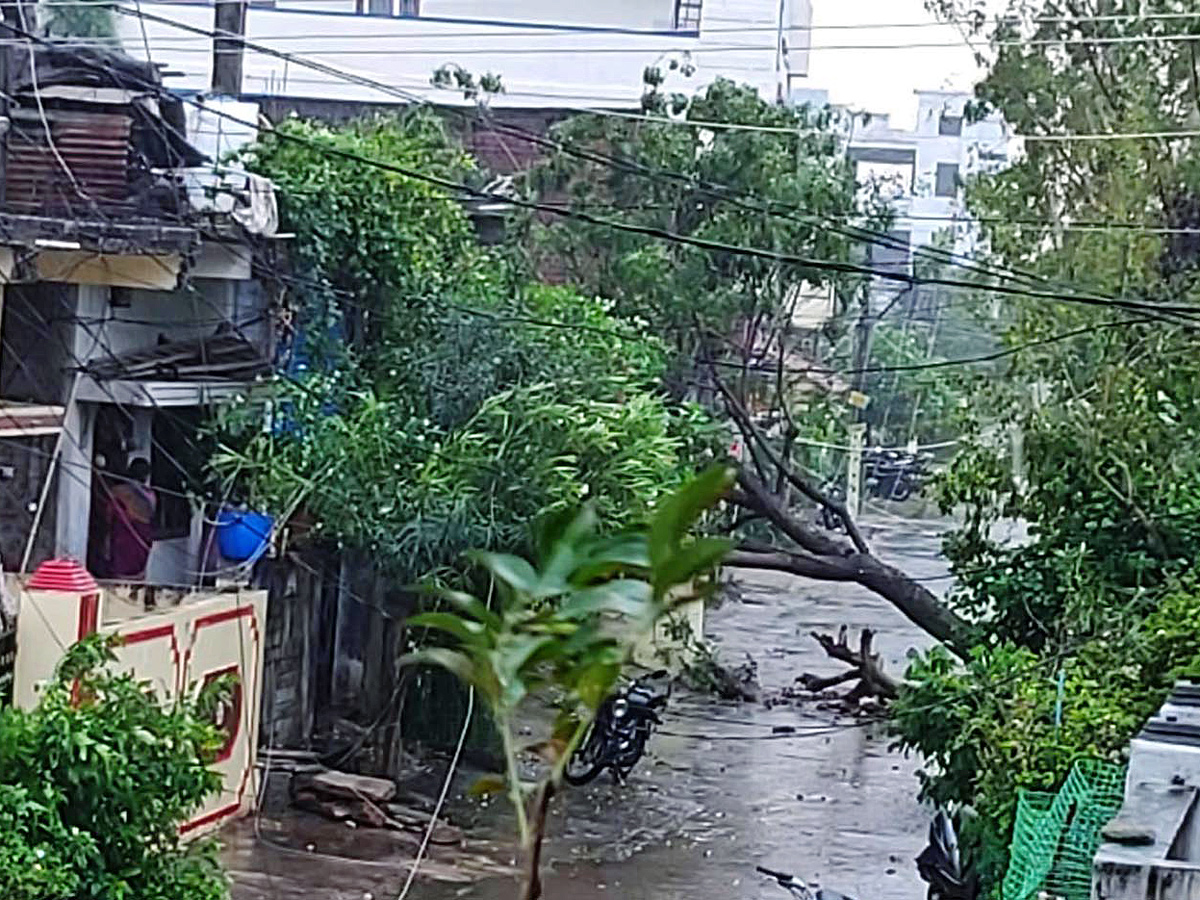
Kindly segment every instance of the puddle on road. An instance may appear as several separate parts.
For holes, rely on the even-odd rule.
[[[586,900],[617,897],[638,900],[756,900],[788,895],[754,873],[756,864],[789,871],[861,900],[908,900],[925,895],[912,861],[923,846],[930,814],[916,803],[916,761],[888,751],[882,728],[804,704],[773,706],[724,703],[695,695],[673,697],[662,730],[626,786],[616,787],[605,776],[586,788],[569,790],[557,803],[546,855],[552,869],[545,882],[547,900]],[[727,664],[753,655],[766,693],[776,694],[805,670],[829,675],[838,672],[808,633],[869,626],[877,631],[876,645],[891,673],[902,672],[909,649],[927,643],[926,636],[881,600],[855,586],[813,583],[764,572],[740,579],[746,602],[728,602],[709,614],[707,628]],[[271,849],[253,846],[240,852],[234,900],[359,900],[397,895],[405,870],[372,871],[299,857],[274,865],[273,893],[252,891]],[[919,577],[937,578],[947,571],[936,555],[937,538],[921,532],[894,531],[874,535],[882,557]],[[473,883],[422,880],[412,895],[423,900],[508,900],[517,895],[513,879],[489,876]],[[480,838],[502,841],[512,828],[507,808],[498,803],[484,814]],[[446,875],[447,856],[442,853],[431,875]],[[493,845],[493,856],[506,864],[512,854]],[[774,726],[793,726],[795,734],[772,735]]]

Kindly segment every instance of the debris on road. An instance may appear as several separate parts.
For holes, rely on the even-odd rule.
[[[432,821],[432,801],[411,792],[405,792],[403,803],[395,799],[398,793],[396,784],[389,780],[331,770],[303,772],[293,775],[291,791],[293,805],[298,808],[350,826],[425,834]],[[434,827],[429,842],[441,845],[461,844],[464,839],[462,830],[446,822],[439,822]]]

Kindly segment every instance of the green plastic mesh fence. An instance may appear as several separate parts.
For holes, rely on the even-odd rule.
[[[1068,900],[1090,900],[1092,860],[1099,845],[1101,829],[1115,814],[1123,801],[1124,767],[1090,759],[1076,761],[1058,793],[1020,791],[1010,853],[1010,861],[1002,890],[1002,900],[1029,900],[1041,891]]]

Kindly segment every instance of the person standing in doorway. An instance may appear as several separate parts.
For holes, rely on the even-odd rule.
[[[145,579],[147,562],[154,539],[153,524],[157,507],[157,497],[150,483],[151,470],[148,460],[136,457],[130,464],[127,477],[112,485],[109,494],[107,521],[108,546],[107,555],[107,578],[138,581]]]

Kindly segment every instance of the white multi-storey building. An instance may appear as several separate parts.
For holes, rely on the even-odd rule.
[[[769,100],[785,98],[807,71],[812,0],[532,0],[503,3],[486,0],[251,0],[244,12],[246,46],[240,89],[242,98],[392,104],[417,97],[442,103],[466,102],[459,91],[434,88],[430,75],[447,64],[478,74],[499,74],[506,92],[490,100],[493,107],[537,109],[591,107],[637,109],[642,95],[644,69],[658,65],[669,77],[666,88],[692,92],[721,76],[753,85]],[[212,86],[214,11],[213,3],[149,2],[125,6],[119,19],[125,51],[169,65],[172,89],[205,92]],[[695,71],[685,80],[680,73],[685,67]]]
[[[868,114],[847,110],[843,119],[849,157],[855,162],[857,180],[866,189],[872,188],[889,201],[894,217],[888,240],[868,244],[868,258],[873,268],[911,273],[916,258],[933,263],[938,257],[920,248],[937,247],[966,258],[978,247],[979,234],[965,207],[963,190],[965,182],[974,176],[1004,167],[1008,163],[1010,133],[998,115],[971,122],[967,108],[972,98],[968,94],[933,91],[917,91],[917,121],[912,129],[895,128],[886,114]],[[791,102],[819,107],[829,103],[826,91],[799,89],[792,91]],[[876,291],[883,299],[903,288],[897,282],[880,280]],[[916,296],[909,298],[910,309],[919,302]]]

